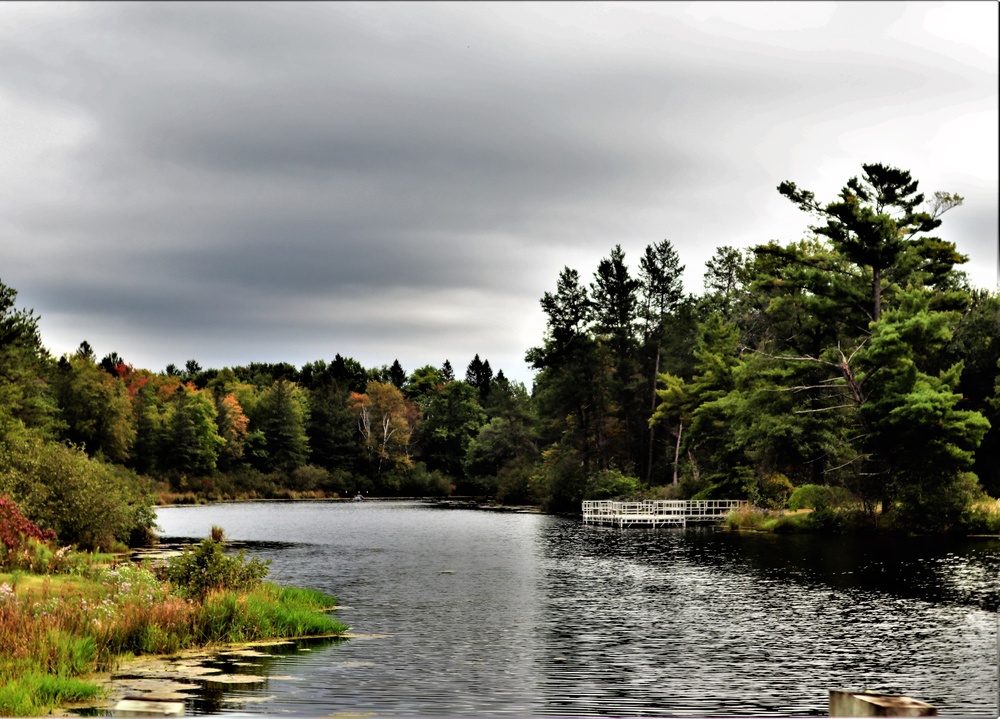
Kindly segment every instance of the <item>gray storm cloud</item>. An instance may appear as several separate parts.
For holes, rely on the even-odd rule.
[[[828,197],[866,161],[908,166],[927,188],[964,192],[971,202],[946,219],[979,284],[993,284],[996,247],[996,6],[990,5],[875,3],[799,8],[770,4],[404,4],[400,5],[171,3],[12,5],[0,9],[0,103],[12,172],[0,181],[4,222],[4,280],[42,314],[43,339],[57,352],[70,351],[82,340],[154,369],[192,357],[216,366],[282,359],[296,364],[341,353],[375,365],[398,359],[409,369],[450,359],[458,367],[478,352],[514,378],[531,378],[521,358],[545,328],[537,300],[567,264],[588,275],[617,242],[634,264],[645,245],[669,237],[688,267],[687,290],[698,292],[704,262],[718,246],[798,239],[809,220],[776,202],[775,185],[787,178]],[[967,44],[941,36],[945,18],[978,38]],[[970,118],[981,137],[955,137],[949,128]]]

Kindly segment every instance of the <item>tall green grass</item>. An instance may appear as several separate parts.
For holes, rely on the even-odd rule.
[[[733,511],[728,514],[725,521],[727,528],[734,530],[785,533],[824,531],[831,531],[834,527],[832,510],[813,511],[799,514],[790,514],[777,510],[770,510],[747,506]]]
[[[221,591],[210,594],[197,613],[197,633],[200,641],[228,643],[253,641],[274,637],[292,637],[343,634],[348,628],[321,610],[334,605],[335,599],[319,592],[278,586],[265,582],[257,588],[244,594],[231,591]]]
[[[0,716],[35,716],[50,713],[54,707],[99,697],[103,691],[100,686],[76,677],[54,675],[37,672],[32,672],[10,679],[5,679],[0,685]]]

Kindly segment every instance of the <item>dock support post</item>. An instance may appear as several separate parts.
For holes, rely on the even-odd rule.
[[[937,716],[937,709],[931,704],[905,696],[843,690],[829,690],[829,717],[910,717]]]

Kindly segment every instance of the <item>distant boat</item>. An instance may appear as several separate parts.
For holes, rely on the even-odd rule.
[[[358,492],[352,501],[356,502],[360,502],[364,501],[364,499],[360,492]]]

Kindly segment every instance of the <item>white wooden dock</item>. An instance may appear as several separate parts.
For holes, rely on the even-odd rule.
[[[730,511],[749,505],[746,500],[670,500],[627,502],[605,500],[605,501],[583,501],[583,520],[585,524],[608,525],[623,527],[641,526],[654,527],[684,527],[690,522],[721,522]]]

